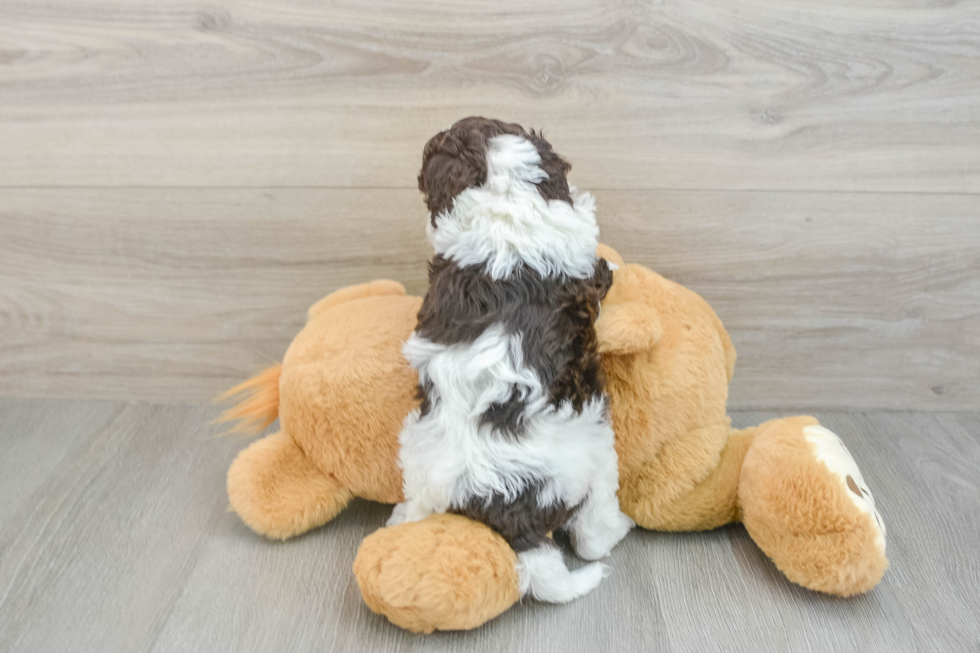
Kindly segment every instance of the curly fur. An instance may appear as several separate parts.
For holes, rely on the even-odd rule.
[[[420,410],[409,417],[400,436],[400,464],[404,473],[406,502],[396,509],[389,524],[419,520],[430,514],[454,511],[482,522],[499,532],[516,552],[530,554],[522,566],[522,586],[542,600],[568,601],[592,589],[602,577],[601,566],[569,573],[558,552],[550,550],[549,532],[560,527],[570,527],[579,554],[603,558],[632,525],[615,502],[618,479],[612,430],[609,425],[594,325],[600,302],[611,284],[611,270],[595,253],[598,233],[591,200],[573,198],[565,177],[569,167],[543,139],[514,125],[472,117],[433,138],[425,149],[419,181],[432,215],[429,231],[436,253],[430,267],[430,289],[420,310],[417,328],[402,351],[419,374]]]

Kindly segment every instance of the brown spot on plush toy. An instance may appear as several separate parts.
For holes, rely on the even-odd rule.
[[[741,520],[756,543],[790,580],[811,589],[845,597],[872,589],[886,569],[885,530],[870,492],[853,493],[848,480],[866,489],[858,467],[839,439],[810,416],[777,419],[749,429],[732,430],[725,406],[736,355],[728,335],[712,309],[699,295],[638,265],[626,265],[614,250],[600,245],[600,255],[619,266],[596,326],[620,460],[620,507],[643,528],[670,531],[704,530]],[[379,281],[334,292],[311,309],[308,323],[291,345],[280,368],[268,372],[248,389],[259,398],[250,405],[247,398],[234,416],[265,423],[279,417],[281,430],[253,444],[239,455],[228,473],[228,490],[233,508],[255,531],[280,540],[327,523],[354,495],[392,504],[402,500],[397,437],[404,416],[417,405],[416,380],[399,349],[414,327],[421,298],[406,296],[399,283]],[[396,624],[414,631],[473,628],[498,615],[518,600],[516,557],[499,536],[485,526],[459,516],[441,515],[376,532],[364,540],[353,567],[366,604]],[[277,384],[279,406],[272,405]]]

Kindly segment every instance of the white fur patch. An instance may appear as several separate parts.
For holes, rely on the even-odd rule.
[[[413,333],[404,346],[404,355],[419,372],[420,382],[429,384],[430,410],[423,419],[417,410],[407,417],[401,434],[399,463],[403,471],[405,502],[394,509],[388,525],[421,519],[467,503],[472,498],[500,494],[511,502],[532,482],[544,483],[536,497],[541,508],[559,502],[581,508],[568,526],[577,552],[590,560],[606,556],[634,524],[618,507],[618,460],[603,398],[595,397],[577,413],[569,402],[557,407],[550,404],[546,390],[535,373],[524,366],[520,336],[507,334],[500,325],[489,328],[472,344],[440,345]],[[548,545],[519,554],[519,572],[523,591],[542,601],[566,602],[590,591],[601,581],[604,567],[595,564],[572,572],[565,567],[560,551]],[[478,420],[492,403],[505,401],[515,389],[526,403],[524,432],[518,438],[506,438]]]
[[[850,499],[861,511],[870,515],[878,530],[875,542],[884,554],[886,544],[885,541],[886,531],[884,523],[876,507],[874,499],[864,479],[856,462],[838,436],[823,426],[811,425],[803,429],[804,437],[813,448],[816,458],[826,466],[829,471],[838,477]],[[850,488],[851,482],[858,488],[859,493]]]
[[[467,505],[472,499],[499,496],[512,503],[533,483],[540,508],[560,503],[580,508],[569,524],[576,550],[589,559],[604,557],[634,524],[618,510],[618,460],[603,398],[596,396],[576,411],[569,401],[555,407],[536,372],[524,364],[521,337],[497,325],[486,329],[473,343],[437,344],[413,332],[402,351],[427,389],[429,409],[423,418],[418,410],[407,416],[400,437],[399,463],[403,471],[405,502],[394,509],[389,524],[420,520],[431,514]],[[436,252],[462,267],[479,266],[493,279],[506,279],[524,264],[546,277],[590,278],[594,272],[598,234],[591,195],[574,195],[572,203],[542,198],[535,184],[546,178],[537,149],[524,137],[505,135],[490,139],[487,152],[488,173],[484,185],[463,191],[455,198],[452,210],[438,216],[428,232]],[[559,550],[548,544],[518,555],[522,591],[544,601],[565,602],[587,593],[601,581],[605,567],[596,563],[570,573]],[[522,433],[508,438],[480,420],[492,405],[508,402],[515,394],[524,404]]]
[[[570,506],[581,504],[597,479],[608,483],[608,469],[617,467],[613,432],[606,419],[604,401],[598,397],[585,404],[579,414],[568,404],[556,408],[548,403],[547,393],[534,372],[523,366],[519,336],[505,334],[500,326],[488,328],[473,344],[438,345],[413,333],[404,346],[404,355],[419,372],[420,382],[430,381],[430,413],[422,420],[417,411],[407,417],[401,436],[400,463],[403,470],[408,520],[418,520],[434,512],[443,512],[455,505],[464,505],[469,498],[502,494],[507,501],[515,499],[535,479],[545,482],[537,498],[543,507],[561,501]],[[514,388],[527,403],[525,431],[519,438],[508,438],[492,432],[491,425],[480,425],[479,417],[492,403],[505,401]]]
[[[572,188],[573,203],[544,199],[534,184],[547,177],[540,167],[540,156],[534,145],[523,137],[512,135],[501,135],[490,139],[487,155],[488,170],[486,182],[480,187],[467,189],[456,196],[452,209],[436,217],[436,228],[429,222],[428,233],[436,253],[451,259],[461,266],[480,265],[494,279],[507,278],[522,262],[546,277],[564,275],[575,278],[587,278],[593,274],[599,230],[595,220],[595,204],[591,194],[579,194]]]
[[[576,512],[567,528],[576,554],[586,560],[596,560],[609,556],[613,548],[636,525],[632,519],[620,511],[618,501],[619,478],[618,471],[618,458],[614,451],[612,456],[604,456],[599,462],[600,467],[592,485],[589,495]]]

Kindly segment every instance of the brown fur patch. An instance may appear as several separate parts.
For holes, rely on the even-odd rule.
[[[478,266],[461,267],[449,259],[437,255],[430,264],[430,288],[419,312],[416,333],[429,341],[444,345],[471,344],[490,327],[501,325],[507,334],[521,336],[523,365],[533,370],[548,392],[553,405],[569,403],[580,412],[585,402],[602,394],[604,383],[594,326],[600,302],[611,286],[612,274],[605,260],[597,258],[592,278],[586,279],[545,277],[525,264],[506,279],[493,279]],[[452,511],[485,524],[501,535],[516,552],[537,548],[548,541],[547,534],[567,523],[576,508],[560,502],[544,507],[538,502],[541,480],[527,479],[528,486],[515,498],[508,501],[502,494],[472,497],[463,505],[453,506]],[[528,412],[525,400],[520,397],[515,386],[506,402],[493,404],[480,416],[480,422],[506,437],[520,437],[523,433]],[[431,384],[422,382],[418,388],[422,414],[426,415],[439,401]]]
[[[544,484],[539,481],[526,488],[512,501],[507,501],[503,495],[496,493],[489,497],[473,497],[463,506],[453,507],[450,512],[464,516],[487,525],[505,539],[514,551],[518,553],[536,548],[545,543],[551,541],[548,534],[568,523],[575,511],[575,507],[568,507],[564,502],[557,502],[546,507],[540,505],[538,498]]]
[[[417,333],[430,341],[445,345],[472,343],[489,327],[500,324],[508,334],[520,334],[524,364],[535,371],[543,386],[549,389],[550,399],[555,406],[569,400],[577,412],[587,400],[603,393],[603,379],[594,325],[599,303],[611,285],[612,275],[604,259],[597,260],[593,277],[589,279],[547,278],[525,265],[507,279],[495,280],[476,266],[461,267],[449,259],[437,255],[430,263],[430,287],[418,315]],[[525,403],[515,395],[507,402],[494,405],[480,418],[505,433],[516,434],[522,430]],[[419,393],[425,412],[431,407],[431,388],[420,386]]]

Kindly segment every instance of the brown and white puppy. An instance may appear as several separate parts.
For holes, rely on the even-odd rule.
[[[428,232],[436,254],[430,264],[430,287],[419,313],[417,328],[405,345],[403,353],[419,374],[420,409],[407,418],[400,436],[405,502],[396,506],[389,524],[422,519],[431,513],[456,512],[481,521],[502,535],[518,554],[522,590],[540,600],[564,603],[588,592],[600,582],[605,569],[598,562],[570,573],[549,535],[555,529],[568,528],[577,554],[591,561],[606,556],[634,524],[618,510],[618,463],[608,416],[594,326],[600,303],[612,281],[610,267],[595,255],[598,234],[592,197],[570,188],[565,177],[570,167],[541,136],[516,125],[482,118],[466,118],[431,139],[425,147],[419,185],[431,214]]]

